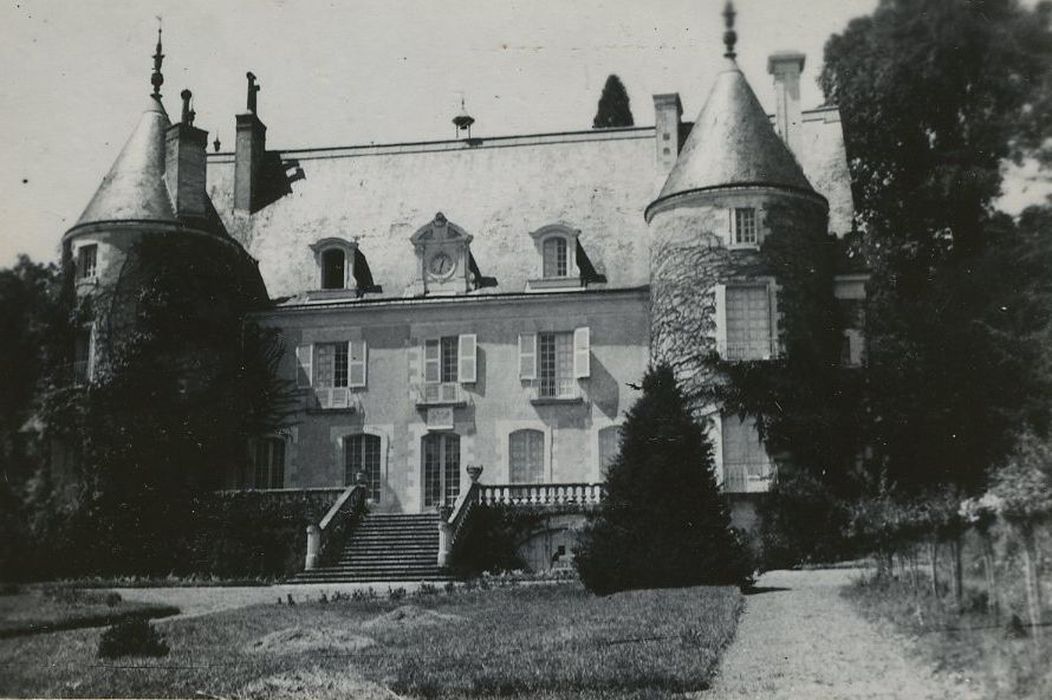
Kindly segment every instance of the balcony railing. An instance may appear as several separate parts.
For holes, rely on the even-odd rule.
[[[434,383],[423,383],[416,386],[416,405],[425,406],[459,405],[467,403],[467,396],[458,382],[436,382]]]
[[[775,339],[768,338],[745,341],[722,341],[717,344],[717,350],[722,358],[731,361],[745,361],[768,360],[777,356],[777,343]]]
[[[774,463],[763,461],[752,461],[750,462],[725,462],[723,466],[723,491],[729,493],[750,493],[765,492],[769,490],[776,470]]]
[[[583,398],[577,379],[569,378],[540,378],[530,388],[530,397],[532,401],[542,402],[549,401],[577,401]]]
[[[604,497],[604,485],[600,483],[555,483],[553,484],[526,484],[480,485],[480,502],[485,505],[500,505],[526,507],[585,507],[598,505]]]
[[[318,410],[332,410],[359,411],[361,407],[359,398],[356,392],[346,387],[316,387],[313,391],[313,402],[310,408]]]

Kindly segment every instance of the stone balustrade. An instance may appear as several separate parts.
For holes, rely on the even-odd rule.
[[[551,484],[526,484],[480,485],[480,502],[484,505],[501,505],[531,507],[581,507],[596,506],[602,501],[604,494],[604,485],[600,483],[555,483]]]

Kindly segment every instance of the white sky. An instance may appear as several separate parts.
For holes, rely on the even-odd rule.
[[[501,0],[361,0],[354,2],[258,0],[82,0],[75,2],[10,0],[0,8],[0,148],[5,165],[0,187],[0,266],[11,265],[20,251],[45,261],[57,257],[59,238],[80,214],[133,128],[148,93],[158,14],[164,17],[164,104],[176,120],[181,89],[193,89],[198,126],[221,138],[224,151],[233,147],[234,114],[244,110],[246,69],[260,77],[259,114],[267,125],[269,147],[313,147],[451,138],[461,91],[476,122],[472,135],[486,136],[588,129],[606,76],[617,72],[627,87],[637,125],[653,125],[652,93],[679,91],[688,120],[700,110],[722,53],[722,0]],[[739,63],[767,108],[774,106],[765,57],[776,50],[795,49],[808,54],[802,91],[805,109],[822,101],[815,82],[825,40],[855,16],[872,12],[877,0],[738,0]]]

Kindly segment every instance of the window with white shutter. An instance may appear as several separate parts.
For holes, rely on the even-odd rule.
[[[536,379],[537,375],[537,334],[523,334],[519,336],[519,373],[520,379],[529,380]]]
[[[296,384],[298,388],[310,387],[312,384],[312,363],[313,345],[301,345],[296,347],[296,357],[297,369]]]
[[[441,381],[441,359],[440,342],[438,338],[426,340],[424,346],[424,381],[427,383],[436,383]]]
[[[367,346],[365,340],[353,340],[348,342],[348,387],[363,388],[367,385]]]
[[[459,381],[462,383],[473,383],[477,381],[477,339],[476,334],[461,334],[458,341],[459,347],[458,355],[459,369]]]

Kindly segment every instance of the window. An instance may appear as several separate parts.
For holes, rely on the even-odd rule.
[[[454,433],[430,433],[422,438],[423,479],[424,483],[424,507],[430,507],[441,504],[452,505],[460,493],[460,437]]]
[[[262,438],[257,442],[254,468],[254,487],[258,489],[275,489],[284,487],[285,451],[285,441],[280,438]]]
[[[772,340],[769,291],[767,286],[727,286],[725,292],[725,327],[726,339],[725,358],[729,360],[754,360],[769,359],[772,354]]]
[[[543,247],[543,277],[547,279],[552,278],[563,278],[568,276],[568,247],[566,238],[559,236],[553,236],[544,240]]]
[[[97,245],[83,245],[78,249],[77,264],[77,275],[79,279],[90,279],[95,277],[97,265]]]
[[[429,384],[438,383],[474,383],[477,379],[477,336],[473,334],[462,334],[424,340],[424,382]]]
[[[322,268],[322,289],[343,289],[346,285],[346,258],[345,251],[340,249],[328,249],[323,252],[321,256]]]
[[[348,387],[348,364],[349,356],[347,343],[341,342],[339,343],[326,343],[317,345],[318,364],[317,371],[317,386],[321,388]]]
[[[538,335],[539,355],[539,396],[549,398],[572,396],[576,387],[573,375],[573,334],[568,332],[542,333]]]
[[[598,434],[598,451],[599,457],[600,473],[603,474],[616,459],[620,451],[620,426],[615,425],[601,429]]]
[[[524,429],[512,432],[509,436],[509,474],[511,483],[538,483],[544,481],[544,434],[541,430]]]
[[[358,473],[361,473],[368,491],[368,497],[376,503],[381,501],[381,440],[379,436],[368,434],[356,434],[345,438],[344,442],[345,456],[345,484],[351,484],[356,482]]]
[[[743,419],[734,415],[722,417],[723,464],[725,485],[730,490],[742,489],[748,480],[762,480],[771,477],[771,462],[761,442],[753,418],[749,417]]]
[[[737,245],[755,245],[758,241],[757,231],[756,210],[753,208],[736,208],[734,211],[734,243]]]

